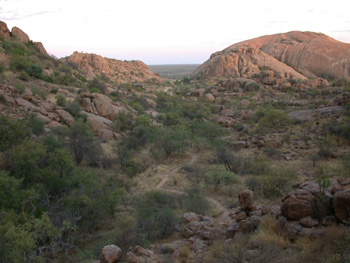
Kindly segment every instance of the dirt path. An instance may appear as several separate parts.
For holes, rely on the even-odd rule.
[[[173,189],[164,189],[163,187],[173,174],[175,173],[183,167],[181,166],[174,169],[170,172],[164,175],[163,176],[162,180],[160,181],[156,187],[157,191],[161,189],[165,191],[174,193],[179,194],[184,194],[184,192],[182,191],[177,190]],[[206,197],[206,200],[215,206],[216,209],[218,210],[220,214],[219,218],[223,220],[223,221],[231,218],[229,216],[229,211],[219,202],[215,199],[210,197]],[[185,165],[191,166],[197,159],[197,155],[195,154],[189,153],[191,156],[191,160]]]
[[[219,217],[217,217],[223,221],[230,220],[231,222],[231,218],[229,216],[229,210],[228,210],[219,202],[215,199],[210,197],[206,197],[206,200],[214,205],[219,212],[221,213]]]
[[[162,176],[163,177],[162,179],[155,188],[158,190],[162,188],[172,175],[182,168],[182,166],[181,166],[174,169],[169,173]],[[191,156],[191,160],[185,165],[191,166],[197,159],[197,155],[195,154],[189,153]]]

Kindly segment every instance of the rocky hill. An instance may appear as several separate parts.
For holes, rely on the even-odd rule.
[[[261,68],[268,67],[279,73],[283,76],[289,75],[296,78],[309,78],[329,76],[350,80],[350,44],[340,42],[320,33],[293,31],[291,32],[264,36],[234,44],[223,50],[212,54],[209,60],[207,61],[193,73],[193,76],[201,78],[220,77],[251,77],[254,73],[259,74]]]
[[[155,74],[149,69],[147,65],[140,61],[124,61],[102,57],[99,55],[75,52],[70,56],[62,59],[62,61],[68,63],[81,72],[82,72],[87,79],[91,79],[97,75],[95,74],[105,74],[108,78],[117,83],[142,82],[153,79],[159,81],[162,79],[158,76],[160,75]]]

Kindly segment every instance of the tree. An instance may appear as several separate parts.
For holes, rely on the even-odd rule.
[[[26,123],[21,120],[11,120],[8,118],[0,114],[0,151],[5,151],[12,147],[12,146],[20,144],[24,139],[29,137],[31,134],[31,130],[27,127]]]
[[[283,111],[274,109],[267,109],[262,118],[260,118],[259,122],[259,126],[262,127],[271,128],[276,131],[277,131],[281,128],[283,128],[288,125],[290,121],[289,118]]]
[[[41,171],[39,167],[39,164],[45,154],[45,150],[43,146],[34,142],[30,140],[26,139],[21,144],[14,147],[10,149],[9,154],[9,169],[12,174],[19,179],[23,179],[26,185],[34,183],[38,183],[41,179]]]
[[[161,127],[156,129],[152,132],[150,140],[153,144],[153,151],[157,154],[163,155],[167,158],[176,153],[183,152],[186,150],[190,143],[190,135],[188,131],[181,129],[176,129],[168,127]]]
[[[235,174],[229,171],[227,171],[224,165],[211,165],[209,169],[205,175],[206,175],[206,181],[209,185],[213,185],[216,192],[219,186],[219,185],[223,183],[227,184],[231,184],[235,182],[236,182]]]
[[[98,141],[94,139],[94,134],[89,124],[79,120],[71,123],[70,129],[66,128],[60,128],[55,130],[56,134],[62,138],[67,137],[67,144],[73,153],[76,165],[80,165],[84,157],[87,157],[95,159],[95,162],[100,157],[99,152],[100,146]]]

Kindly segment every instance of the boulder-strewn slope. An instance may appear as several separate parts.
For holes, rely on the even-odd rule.
[[[103,73],[109,78],[113,81],[117,83],[138,82],[146,81],[152,79],[161,80],[161,78],[150,70],[147,65],[140,61],[124,61],[102,57],[100,55],[84,53],[74,52],[71,56],[61,59],[64,61],[72,65],[75,65],[79,71],[80,71],[89,79],[93,78],[97,74]]]
[[[250,77],[255,73],[259,73],[259,68],[264,67],[268,67],[284,76],[289,73],[291,77],[299,78],[303,78],[301,74],[307,77],[320,77],[324,75],[329,75],[338,78],[342,78],[350,80],[350,44],[340,42],[320,33],[293,31],[291,32],[264,36],[234,44],[223,50],[212,54],[209,60],[196,70],[193,75],[201,78],[220,77]]]

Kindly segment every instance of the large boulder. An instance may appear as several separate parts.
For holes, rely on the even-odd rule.
[[[17,40],[25,43],[29,42],[30,40],[29,36],[23,31],[19,28],[17,27],[13,27],[11,31],[11,36]]]
[[[299,189],[289,194],[282,199],[281,209],[282,215],[288,219],[293,220],[299,220],[305,217],[309,216],[314,217],[316,216],[315,201],[315,197],[307,191],[305,190]]]
[[[108,97],[105,95],[97,93],[93,93],[92,96],[92,101],[99,115],[106,118],[110,119],[114,117],[114,113],[113,109],[112,100]]]
[[[110,126],[113,122],[103,117],[89,113],[82,111],[81,113],[86,115],[87,117],[87,119],[86,119],[90,124],[93,131],[94,131],[101,137],[108,140],[111,139],[117,139],[119,138],[118,134],[114,133],[109,126],[109,124]]]
[[[120,261],[122,257],[122,251],[118,246],[114,245],[108,245],[104,247],[103,247],[100,259],[100,263],[113,263],[120,262]]]
[[[59,116],[61,121],[62,121],[68,125],[69,127],[74,121],[74,119],[72,115],[68,112],[64,110],[56,110],[56,112]]]
[[[342,222],[349,222],[350,220],[350,189],[346,189],[344,190],[343,190],[336,192],[334,196],[333,203],[335,214],[336,217]]]

